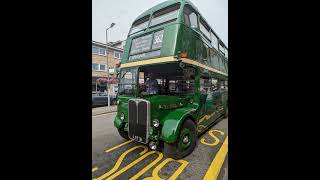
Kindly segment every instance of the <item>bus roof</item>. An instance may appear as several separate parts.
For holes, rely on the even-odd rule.
[[[152,13],[169,6],[179,2],[181,3],[188,4],[195,10],[198,12],[198,13],[202,18],[204,20],[207,22],[206,20],[199,11],[197,7],[189,0],[168,0],[166,1],[161,3],[147,10],[138,16],[134,21],[134,22],[148,15],[151,15]],[[227,49],[229,48],[225,45],[225,44],[219,37],[212,27],[207,23],[215,35],[219,40],[223,46]]]

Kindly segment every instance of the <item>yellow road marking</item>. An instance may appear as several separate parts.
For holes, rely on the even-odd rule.
[[[207,127],[203,125],[198,125],[197,130],[198,132],[203,131],[201,130]]]
[[[116,149],[129,143],[133,141],[134,140],[131,140],[127,141],[114,147],[107,150],[104,152],[110,152]]]
[[[220,143],[219,137],[218,139],[213,133],[214,132],[218,132],[222,135],[224,135],[224,132],[219,130],[210,130],[208,134],[215,139],[214,143],[209,143],[205,142],[205,138],[202,138],[200,141],[201,143],[209,146],[215,146]]]
[[[200,119],[199,119],[198,123],[199,125],[202,121],[206,120],[209,120],[215,113],[214,111],[213,113],[206,115],[205,115]]]
[[[129,180],[133,180],[137,179],[146,172],[153,166],[157,163],[163,158],[163,154],[159,152],[155,151],[159,156],[158,157],[158,158],[151,163],[140,171],[135,175],[130,178]]]
[[[126,155],[134,150],[138,148],[143,148],[144,150],[139,154],[141,155],[147,152],[148,150],[149,149],[145,146],[139,145],[141,146],[136,146],[126,151],[120,156],[115,165],[111,170],[99,177],[94,180],[101,180],[107,177],[113,173],[118,169]]]
[[[162,153],[155,151],[149,151],[149,152],[145,154],[131,163],[126,166],[112,175],[113,176],[108,177],[107,180],[111,180],[115,178],[121,174],[126,171],[133,166],[141,161],[148,156],[152,154],[157,153],[159,155],[158,158],[151,163],[153,165],[151,166],[149,166],[149,165],[142,170],[141,169],[142,173],[139,172],[138,174],[133,177],[139,178],[138,177],[140,176],[146,171],[154,165],[156,163],[161,160],[163,156]],[[129,178],[132,179],[134,178]]]
[[[97,167],[93,167],[95,168],[92,168],[92,172],[94,172],[99,169]]]
[[[159,176],[159,172],[165,165],[171,161],[181,162],[180,163],[182,164],[169,179],[169,180],[173,180],[177,178],[185,168],[188,164],[188,162],[184,160],[175,160],[171,158],[168,158],[166,159],[162,162],[154,169],[152,173],[152,177],[148,177],[143,179],[146,180],[162,180]]]
[[[227,136],[223,144],[216,155],[210,166],[203,179],[204,180],[216,180],[219,174],[220,170],[222,166],[226,156],[228,152],[228,136]]]

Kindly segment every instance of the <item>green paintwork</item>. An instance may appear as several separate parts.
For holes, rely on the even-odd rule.
[[[202,68],[196,67],[195,88],[195,93],[188,96],[172,96],[158,95],[143,97],[138,97],[138,89],[133,96],[128,96],[118,95],[118,102],[117,115],[114,121],[114,125],[117,129],[123,127],[128,120],[128,100],[132,98],[143,98],[151,102],[151,121],[156,118],[160,120],[160,129],[153,128],[150,139],[158,139],[168,143],[172,143],[176,141],[178,137],[182,123],[188,118],[192,119],[197,125],[208,126],[225,112],[227,108],[227,91],[222,91],[210,101],[206,101],[206,96],[200,96],[200,74],[207,74],[211,77],[215,77],[223,80],[227,80],[228,76],[212,72]],[[184,23],[182,11],[185,4],[190,4],[197,12],[197,8],[189,1],[185,0],[171,0],[162,3],[148,10],[139,16],[136,20],[148,15],[152,15],[153,12],[179,2],[181,3],[178,19],[174,22],[157,26],[153,28],[148,28],[142,33],[134,34],[128,37],[124,49],[124,53],[121,60],[121,64],[137,61],[142,61],[145,59],[129,60],[129,55],[131,44],[133,39],[151,33],[164,29],[164,35],[161,50],[161,55],[152,58],[167,57],[172,56],[179,59],[179,52],[188,52],[188,58],[228,74],[228,60],[209,43],[198,29],[194,30],[186,26]],[[199,120],[209,114],[214,114],[207,120],[205,120],[198,124]],[[119,117],[122,112],[125,114],[125,120],[121,121]],[[206,57],[206,51],[211,51],[210,57]],[[184,64],[187,67],[191,65]],[[198,132],[202,132],[203,129]],[[138,74],[136,78],[138,79]]]

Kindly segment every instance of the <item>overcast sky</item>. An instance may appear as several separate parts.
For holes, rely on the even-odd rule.
[[[105,35],[105,28],[110,26],[112,22],[117,23],[112,29],[108,30],[108,41],[125,40],[131,25],[135,18],[146,10],[166,0],[92,0],[92,40],[105,43],[106,40]],[[191,0],[210,25],[226,45],[228,44],[228,0]]]

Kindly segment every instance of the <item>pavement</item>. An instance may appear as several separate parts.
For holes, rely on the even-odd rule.
[[[117,106],[115,105],[109,107],[108,106],[104,106],[100,107],[92,108],[92,116],[103,114],[114,112],[118,111],[117,110]]]
[[[176,161],[166,157],[160,152],[150,150],[144,145],[131,140],[125,140],[119,135],[117,129],[113,126],[113,122],[116,112],[111,112],[98,115],[92,115],[92,178],[97,180],[104,179],[143,179],[149,177],[153,177],[153,179],[190,179],[194,180],[201,179],[209,179],[228,180],[228,119],[221,120],[198,138],[197,145],[194,151],[182,160]]]

